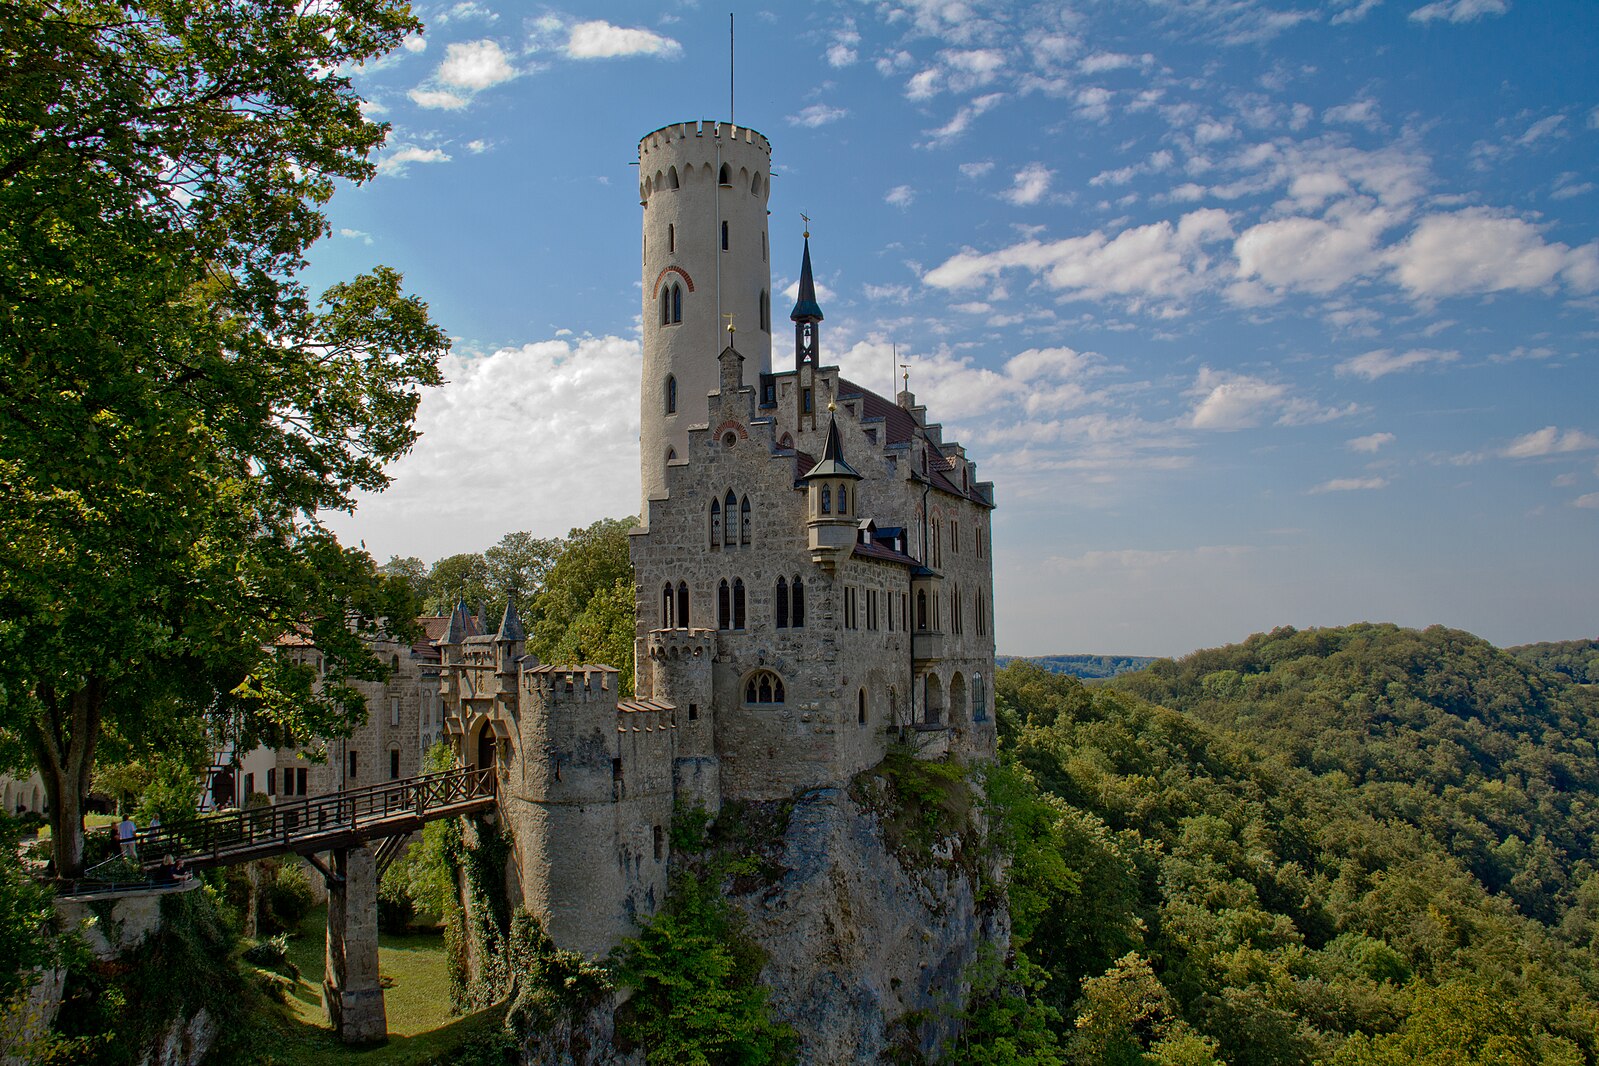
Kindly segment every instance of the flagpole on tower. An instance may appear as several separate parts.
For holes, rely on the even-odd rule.
[[[730,11],[729,16],[729,123],[734,125],[734,14]]]

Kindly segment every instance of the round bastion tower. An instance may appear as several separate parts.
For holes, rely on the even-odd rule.
[[[745,357],[744,382],[753,385],[771,368],[771,279],[766,206],[770,189],[770,144],[760,133],[730,124],[706,121],[671,124],[647,135],[639,143],[640,197],[643,208],[643,354],[641,400],[641,521],[648,522],[647,500],[666,495],[666,463],[687,457],[688,427],[706,420],[705,396],[719,387],[719,355],[728,343],[726,314],[733,314],[737,350]]]

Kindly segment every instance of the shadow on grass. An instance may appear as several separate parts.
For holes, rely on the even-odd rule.
[[[421,1066],[449,1060],[455,1051],[470,1042],[491,1036],[503,1026],[505,1006],[499,1006],[465,1016],[450,1017],[448,969],[442,935],[423,933],[400,935],[379,934],[380,971],[389,981],[384,995],[389,1034],[386,1044],[356,1049],[341,1044],[328,1021],[321,1002],[325,944],[325,907],[311,911],[289,943],[288,960],[299,970],[299,978],[286,984],[286,1001],[272,1025],[274,1038],[265,1061],[275,1066],[305,1066],[324,1063],[359,1063],[365,1066]]]

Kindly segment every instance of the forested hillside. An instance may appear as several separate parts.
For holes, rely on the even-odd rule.
[[[1521,660],[1544,670],[1562,674],[1579,683],[1599,684],[1599,640],[1574,640],[1570,641],[1536,643],[1506,649]]]
[[[1021,657],[1013,656],[996,656],[996,666],[1002,667],[1013,661],[1024,661],[1037,664],[1052,672],[1068,674],[1081,678],[1092,679],[1109,678],[1128,671],[1143,669],[1155,661],[1154,657],[1081,654]]]
[[[1594,819],[1599,800],[1595,695],[1462,632],[1365,626],[1305,632],[1284,629],[1152,667],[1094,688],[1024,661],[997,675],[1005,765],[993,775],[1015,864],[1011,894],[1022,970],[1041,968],[1029,1006],[1014,1000],[976,1024],[1027,1036],[1003,1062],[1334,1063],[1595,1063],[1599,1015],[1599,877],[1594,870]]]

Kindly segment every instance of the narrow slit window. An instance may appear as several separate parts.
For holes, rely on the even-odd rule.
[[[678,629],[688,629],[690,624],[689,607],[689,597],[688,588],[685,582],[679,582],[677,590],[677,612],[676,617]]]
[[[729,222],[724,220],[721,224],[721,247],[723,251],[728,251],[730,246],[730,226]]]
[[[775,603],[775,626],[779,629],[788,628],[789,616],[789,588],[786,578],[779,577],[776,588]]]

